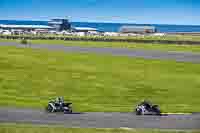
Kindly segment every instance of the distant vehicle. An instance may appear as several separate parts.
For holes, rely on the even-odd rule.
[[[152,104],[148,101],[143,100],[145,101],[142,102],[138,105],[137,106],[135,109],[136,115],[161,115],[161,112],[158,105],[154,105]]]
[[[47,108],[46,106],[46,111],[50,113],[51,112],[59,112],[68,113],[72,113],[72,109],[71,104],[73,103],[65,103],[63,97],[57,97],[56,99],[49,102]]]

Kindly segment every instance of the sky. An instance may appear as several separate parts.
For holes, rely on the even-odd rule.
[[[70,21],[79,22],[102,22],[125,23],[152,24],[170,24],[193,25],[200,25],[200,0],[0,0],[0,19],[3,20],[48,20],[52,18],[59,17],[59,18],[68,17]]]

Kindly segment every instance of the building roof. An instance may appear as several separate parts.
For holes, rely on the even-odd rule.
[[[49,26],[43,25],[10,25],[0,24],[0,28],[17,28],[26,29],[28,28],[33,29],[52,29],[54,28]]]
[[[99,30],[95,28],[85,27],[73,27],[73,29],[81,31],[87,31],[85,30],[90,31],[97,31]]]

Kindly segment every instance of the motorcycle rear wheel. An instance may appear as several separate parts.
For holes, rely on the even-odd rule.
[[[152,107],[153,111],[157,114],[155,115],[161,115],[161,113],[160,108],[156,105]]]

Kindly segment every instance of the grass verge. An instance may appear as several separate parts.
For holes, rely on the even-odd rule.
[[[81,133],[79,132],[86,133],[199,133],[199,131],[174,131],[176,130],[167,131],[155,129],[135,129],[103,129],[85,128],[70,128],[58,127],[52,126],[54,127],[44,126],[36,126],[32,125],[14,124],[0,124],[0,133],[56,133]]]
[[[71,100],[74,104],[73,106],[76,111],[91,111],[100,112],[104,111],[109,112],[128,112],[133,111],[133,107],[142,99],[150,99],[155,103],[161,105],[162,110],[166,112],[196,112],[200,111],[200,103],[199,96],[200,98],[200,76],[200,64],[184,63],[178,63],[174,61],[166,61],[152,60],[138,59],[126,57],[117,57],[104,55],[69,53],[51,51],[25,48],[27,49],[4,46],[2,46],[0,50],[0,106],[11,106],[37,108],[44,108],[49,100],[57,96],[64,96],[66,100]]]
[[[55,45],[58,44],[62,44],[68,46],[74,46],[91,47],[104,47],[121,48],[127,48],[138,49],[153,50],[170,51],[179,51],[196,52],[200,52],[200,46],[196,45],[186,45],[168,44],[147,44],[137,43],[119,42],[102,42],[78,41],[72,41],[54,40],[28,40],[29,43],[34,44],[51,44]],[[20,43],[20,40],[12,40],[0,39],[0,42],[16,42]]]

